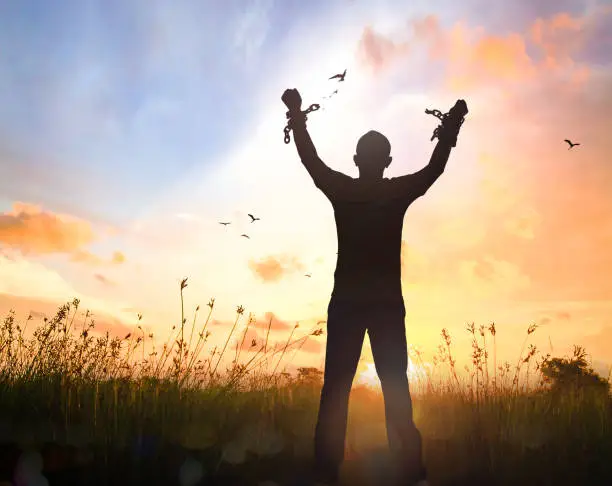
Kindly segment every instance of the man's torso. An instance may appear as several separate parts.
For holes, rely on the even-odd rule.
[[[359,180],[351,179],[347,182],[356,186],[351,193],[353,197],[335,198],[333,194],[328,196],[333,205],[338,239],[338,255],[332,299],[339,302],[394,304],[403,304],[401,281],[401,241],[404,216],[409,203],[406,198],[391,198],[385,195],[385,186],[389,184],[388,179],[366,185]]]

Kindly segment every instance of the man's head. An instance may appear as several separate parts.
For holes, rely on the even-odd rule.
[[[377,131],[371,130],[362,136],[358,141],[356,149],[356,153],[353,158],[356,165],[359,169],[361,178],[382,178],[384,170],[388,167],[392,160],[390,155],[391,147],[389,140],[383,135]]]

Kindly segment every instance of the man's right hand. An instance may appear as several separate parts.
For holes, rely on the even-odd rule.
[[[301,110],[302,99],[297,89],[286,89],[282,96],[282,100],[285,104],[290,112],[300,112]]]

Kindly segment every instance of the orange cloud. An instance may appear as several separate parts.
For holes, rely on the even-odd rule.
[[[322,352],[324,348],[324,344],[319,341],[315,340],[312,336],[308,336],[308,339],[304,340],[303,344],[300,342],[295,343],[288,347],[285,356],[290,355],[295,352],[301,353],[305,353],[318,354]],[[281,341],[269,342],[268,348],[273,349],[282,350],[287,344],[287,340]],[[295,340],[300,339],[297,336]]]
[[[51,319],[57,312],[60,306],[64,305],[66,301],[61,302],[59,301],[26,297],[22,297],[0,293],[0,318],[4,318],[10,310],[15,310],[16,318],[23,326],[29,314],[33,319],[32,323],[28,326],[31,330],[42,324],[42,321],[45,317]],[[103,334],[108,331],[111,336],[123,337],[128,333],[132,331],[130,327],[119,319],[102,312],[90,312],[95,324],[93,331],[94,334]],[[83,322],[84,317],[87,309],[81,306],[74,321],[80,326]]]
[[[262,319],[256,319],[250,324],[249,328],[258,329],[267,331],[270,325],[270,331],[284,331],[292,329],[295,325],[295,323],[291,323],[280,319],[272,312],[266,312]],[[225,326],[230,328],[234,325],[234,321],[211,319],[211,326]]]
[[[363,64],[378,71],[406,56],[417,47],[425,47],[431,60],[442,60],[446,66],[446,85],[451,88],[464,91],[471,88],[486,86],[491,83],[526,81],[544,73],[548,76],[553,72],[580,86],[587,80],[590,72],[586,66],[575,61],[574,56],[586,49],[597,27],[596,20],[598,16],[608,14],[607,10],[601,9],[582,18],[576,18],[566,13],[559,13],[547,19],[538,18],[525,32],[514,32],[502,36],[489,33],[482,28],[471,28],[460,22],[444,30],[435,14],[409,21],[412,38],[410,42],[397,42],[387,36],[376,33],[369,26],[365,28],[358,42],[358,55]],[[529,53],[531,46],[543,54],[543,60]]]
[[[566,13],[560,13],[548,19],[537,19],[531,27],[528,35],[530,39],[537,47],[541,49],[545,56],[545,61],[548,66],[555,67],[564,61],[568,61],[575,54],[585,45],[585,39],[584,30],[588,25],[584,19],[578,19],[572,17]]]
[[[262,319],[256,319],[254,323],[250,325],[255,328],[260,329],[267,330],[270,325],[270,331],[283,331],[288,330],[293,328],[295,324],[279,319],[274,313],[270,312],[266,312]]]
[[[368,25],[364,30],[359,41],[358,50],[359,57],[362,63],[375,71],[379,71],[385,67],[396,58],[406,55],[409,51],[409,44],[405,42],[397,43],[377,33]]]
[[[557,325],[561,325],[566,324],[571,320],[571,313],[566,311],[559,311],[543,310],[538,312],[537,323],[540,325],[545,325],[553,323]]]
[[[317,354],[321,353],[323,351],[324,347],[323,343],[319,341],[314,339],[310,335],[309,337],[300,348],[300,352],[310,353]]]
[[[19,249],[24,254],[72,253],[93,241],[94,235],[91,225],[87,222],[66,216],[43,211],[39,206],[17,202],[15,202],[12,210],[0,215],[0,243]]]
[[[130,327],[120,320],[116,318],[103,315],[97,316],[93,314],[95,326],[93,332],[102,335],[108,332],[112,336],[123,338],[129,333],[134,332],[134,327]]]
[[[260,336],[255,329],[249,328],[246,333],[242,332],[237,340],[234,344],[232,348],[235,352],[239,347],[241,351],[245,351],[249,352],[252,351],[256,352],[260,350],[263,345],[265,340],[265,336]]]
[[[241,351],[259,351],[266,341],[268,349],[281,348],[286,345],[286,340],[279,340],[279,335],[286,335],[295,328],[296,323],[287,321],[280,319],[272,312],[266,312],[262,318],[257,319],[253,319],[248,328],[243,342],[244,331],[245,327],[240,330],[235,332],[233,339],[233,343],[230,347],[236,352],[242,342]],[[209,325],[213,328],[220,326],[224,327],[228,332],[234,325],[234,321],[212,319]],[[300,336],[294,333],[294,339]],[[252,346],[253,340],[255,340],[256,345]],[[228,336],[225,334],[223,340]]]
[[[440,27],[438,18],[434,15],[428,15],[421,19],[415,19],[410,22],[410,26],[412,27],[413,33],[415,39],[424,40],[428,41],[431,47],[429,52],[432,57],[442,54],[447,50],[447,46],[445,42],[445,38]]]
[[[523,79],[533,73],[533,66],[532,61],[526,51],[526,44],[523,38],[517,34],[510,34],[506,37],[490,36],[485,36],[477,41],[473,46],[468,59],[459,59],[459,61],[464,62],[468,61],[464,69],[476,68],[480,73],[490,77],[496,77],[504,79]]]
[[[270,256],[262,260],[258,261],[251,260],[249,263],[249,267],[253,273],[265,282],[276,282],[280,280],[288,274],[303,270],[305,268],[300,261],[295,257],[281,256],[278,257]]]
[[[512,33],[502,36],[487,33],[482,29],[469,29],[461,23],[454,25],[449,31],[440,31],[435,38],[416,39],[417,41],[429,46],[429,55],[434,59],[442,59],[446,61],[446,75],[445,84],[452,89],[464,91],[478,87],[486,86],[494,83],[499,86],[503,82],[515,83],[533,79],[538,73],[538,63],[528,55],[528,38],[522,33]]]
[[[40,206],[19,202],[15,202],[11,211],[0,214],[0,244],[18,251],[25,255],[37,255],[57,253],[63,253],[70,254],[71,261],[95,265],[104,264],[104,260],[83,248],[95,240],[95,236],[92,226],[89,222],[76,218],[43,210]],[[121,252],[115,251],[110,260],[111,263],[118,264],[125,262],[125,257]]]

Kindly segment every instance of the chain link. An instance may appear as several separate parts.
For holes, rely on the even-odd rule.
[[[435,109],[431,110],[426,108],[424,113],[432,115],[436,117],[441,120],[441,124],[435,129],[430,140],[432,142],[435,138],[439,138],[440,132],[442,128],[446,128],[451,123],[451,113],[454,114],[452,109],[447,113],[443,113],[439,110]],[[455,130],[458,132],[465,120],[464,114],[460,116],[460,118],[456,116],[452,117],[456,125]]]
[[[304,111],[299,112],[305,116],[312,112],[316,111],[320,109],[320,104],[312,104]],[[291,129],[288,122],[284,129],[284,143],[289,145],[290,141],[290,133]],[[291,118],[291,112],[287,110],[286,117],[289,121]]]

